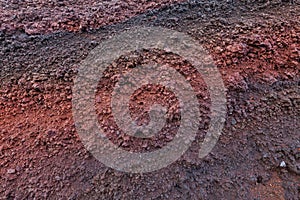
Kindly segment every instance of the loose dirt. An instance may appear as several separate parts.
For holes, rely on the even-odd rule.
[[[1,1],[0,28],[0,81],[0,199],[269,199],[299,199],[300,189],[300,142],[299,138],[300,128],[300,6],[296,3],[270,1],[270,3],[250,1],[114,1],[91,1],[87,6],[84,1],[41,1],[36,2],[30,1]],[[107,75],[100,81],[96,97],[96,105],[100,124],[114,143],[129,151],[152,151],[162,147],[174,137],[179,118],[177,102],[172,92],[158,86],[145,87],[135,93],[130,102],[130,110],[140,123],[148,123],[147,109],[154,103],[160,103],[169,108],[169,126],[158,134],[154,139],[142,140],[130,137],[116,127],[109,107],[110,93],[117,80],[117,70],[129,71],[143,63],[155,62],[173,67],[185,76],[197,93],[203,118],[195,141],[187,152],[177,161],[168,167],[155,172],[144,174],[129,174],[110,169],[95,159],[84,147],[76,131],[72,115],[72,88],[79,64],[98,44],[113,35],[138,25],[149,26],[161,26],[186,33],[199,41],[213,57],[227,89],[227,116],[223,132],[216,146],[208,156],[202,159],[197,158],[199,147],[198,142],[203,140],[209,124],[210,103],[205,84],[199,74],[194,74],[193,67],[181,57],[158,50],[147,50],[120,56],[106,71]]]

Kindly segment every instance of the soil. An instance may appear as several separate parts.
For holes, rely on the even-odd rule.
[[[84,1],[34,1],[1,1],[0,28],[0,60],[1,65],[0,80],[0,199],[260,199],[273,200],[281,199],[298,200],[300,195],[300,52],[300,6],[297,2],[261,1],[166,1],[90,1],[89,5],[85,5]],[[72,88],[79,64],[98,44],[113,35],[138,25],[149,26],[161,26],[186,33],[199,41],[213,57],[222,77],[227,90],[227,116],[222,135],[211,153],[201,160],[197,156],[200,142],[208,129],[210,108],[209,96],[201,76],[193,73],[193,67],[181,57],[158,50],[147,50],[122,56],[110,66],[104,79],[100,81],[96,99],[96,104],[100,123],[110,139],[116,144],[128,151],[152,151],[163,146],[175,136],[179,118],[177,102],[172,92],[160,86],[151,86],[140,90],[133,94],[130,104],[130,110],[141,124],[150,121],[146,110],[154,103],[161,103],[167,107],[171,116],[168,128],[162,130],[156,137],[146,141],[130,137],[116,127],[109,106],[111,90],[116,82],[114,69],[129,71],[142,63],[148,63],[152,61],[175,68],[187,78],[197,93],[203,118],[195,141],[187,152],[177,161],[166,168],[154,172],[142,174],[129,174],[109,168],[94,158],[84,147],[75,128],[72,113]]]

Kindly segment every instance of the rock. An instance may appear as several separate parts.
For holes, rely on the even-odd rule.
[[[285,168],[286,166],[286,164],[283,160],[280,164],[280,167]]]
[[[246,49],[248,49],[246,44],[242,43],[239,43],[235,44],[227,46],[227,48],[226,49],[231,52],[234,53],[238,53],[245,54],[249,51]]]
[[[53,129],[49,129],[47,132],[48,137],[49,136],[53,136],[57,134],[57,130]]]
[[[222,53],[224,50],[219,46],[218,46],[215,48],[216,52],[217,53]]]
[[[60,181],[61,179],[61,177],[59,176],[55,176],[55,180]]]
[[[40,92],[42,91],[39,84],[35,83],[32,85],[32,86],[35,91]]]
[[[47,74],[43,74],[33,73],[32,77],[33,76],[32,78],[33,82],[39,82],[48,80],[48,78]]]
[[[237,120],[236,122],[235,118],[232,118],[231,123],[233,126],[237,124]]]
[[[13,174],[17,171],[14,169],[8,169],[7,172],[9,174]]]

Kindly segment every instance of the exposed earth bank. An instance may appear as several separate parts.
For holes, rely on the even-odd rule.
[[[152,2],[128,1],[84,5],[84,1],[76,1],[78,6],[74,6],[73,1],[50,1],[26,2],[12,1],[2,1],[0,44],[1,83],[0,92],[0,199],[268,199],[299,199],[300,193],[300,143],[299,139],[300,129],[300,5],[285,2],[279,3],[232,1],[215,1],[210,3],[197,1],[160,1],[156,4]],[[183,32],[198,40],[213,57],[227,89],[227,116],[223,132],[217,144],[211,153],[203,159],[198,158],[199,143],[208,129],[210,108],[209,96],[200,75],[193,74],[192,66],[179,56],[156,50],[147,50],[122,56],[106,70],[107,75],[99,84],[100,88],[96,97],[96,102],[100,123],[114,143],[127,150],[140,151],[154,150],[160,148],[172,139],[178,118],[174,117],[170,121],[170,131],[162,132],[159,137],[148,142],[134,140],[123,133],[117,135],[118,128],[114,126],[109,106],[110,98],[109,94],[115,82],[116,69],[129,71],[139,65],[153,62],[166,64],[184,74],[196,91],[203,117],[196,140],[188,151],[179,160],[168,167],[155,172],[144,174],[128,174],[110,169],[95,159],[84,147],[76,131],[72,115],[72,86],[80,62],[100,43],[112,35],[138,25],[149,26],[160,26]],[[132,115],[137,116],[141,122],[149,120],[144,108],[156,102],[164,104],[171,109],[174,96],[163,88],[154,88],[135,94],[131,101]]]

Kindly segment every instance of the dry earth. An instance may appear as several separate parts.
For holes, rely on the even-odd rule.
[[[89,1],[88,5],[83,1],[2,1],[0,20],[0,68],[0,199],[257,199],[276,200],[281,199],[298,200],[300,195],[300,138],[300,5],[286,2],[265,4],[265,1],[166,1]],[[147,174],[128,174],[110,169],[95,159],[84,147],[75,129],[72,113],[72,88],[79,64],[93,48],[110,36],[137,25],[166,27],[189,34],[200,42],[213,57],[220,72],[227,89],[227,106],[228,112],[223,132],[217,144],[211,153],[203,159],[196,158],[199,147],[196,141],[201,141],[206,132],[209,123],[210,101],[201,76],[193,73],[193,67],[181,57],[156,50],[147,50],[122,56],[106,70],[107,76],[99,82],[99,89],[96,98],[99,121],[113,142],[126,150],[139,151],[146,151],[160,148],[174,137],[178,120],[176,102],[172,93],[163,88],[157,87],[143,88],[135,93],[131,100],[131,113],[143,123],[150,119],[145,112],[150,105],[156,102],[167,106],[174,118],[170,118],[170,129],[165,129],[156,138],[146,141],[128,137],[125,133],[117,134],[118,130],[113,120],[109,106],[110,92],[116,82],[114,68],[129,71],[140,64],[152,62],[163,63],[175,68],[187,78],[197,93],[203,118],[196,140],[184,156],[167,168]]]

